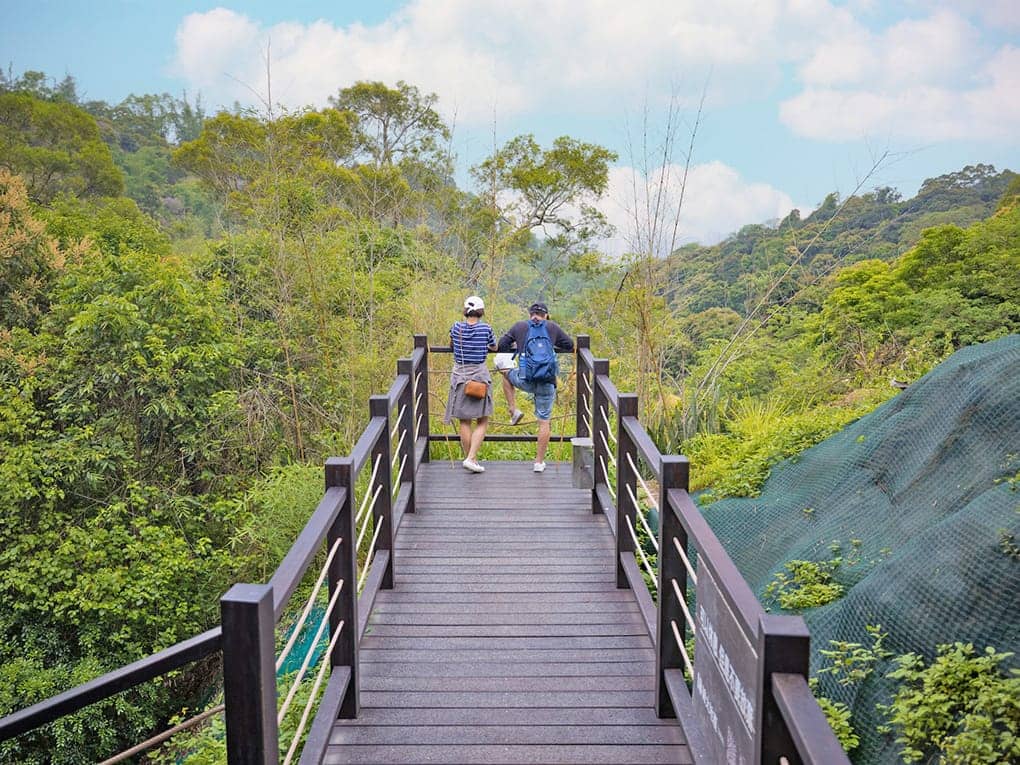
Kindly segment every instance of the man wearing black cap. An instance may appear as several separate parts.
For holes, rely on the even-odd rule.
[[[539,423],[538,439],[534,472],[543,472],[545,468],[544,460],[551,434],[550,422],[556,389],[555,377],[550,383],[531,380],[526,370],[528,341],[529,336],[541,335],[543,330],[554,348],[568,352],[574,349],[573,340],[555,322],[548,320],[548,307],[542,302],[534,302],[529,309],[530,319],[516,322],[499,340],[497,350],[504,353],[512,350],[522,358],[519,368],[499,370],[503,373],[503,388],[511,413],[511,424],[516,425],[524,415],[516,406],[516,387],[534,395],[535,416]]]

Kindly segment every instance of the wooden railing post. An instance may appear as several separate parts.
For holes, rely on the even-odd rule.
[[[334,635],[342,622],[343,626],[330,658],[332,667],[350,667],[351,677],[338,716],[343,719],[357,718],[360,710],[359,687],[359,627],[357,607],[357,562],[353,460],[349,457],[328,458],[325,467],[325,488],[340,487],[346,492],[346,499],[343,508],[327,533],[327,549],[331,549],[337,540],[341,540],[338,550],[329,567],[328,576],[329,592],[331,599],[339,587],[343,590],[330,617],[330,636]]]
[[[426,443],[421,462],[427,464],[430,460],[428,442],[430,428],[429,405],[429,349],[427,335],[414,335],[414,347],[423,349],[424,353],[419,371],[421,375],[421,381],[416,390],[416,395],[420,397],[421,405],[416,402],[414,415],[416,426],[415,439],[425,437]],[[419,416],[421,416],[421,426],[417,425]]]
[[[757,649],[758,656],[755,727],[755,752],[758,765],[779,762],[779,757],[786,757],[790,765],[800,765],[794,742],[786,725],[772,691],[772,674],[777,673],[800,674],[806,678],[809,671],[809,633],[802,616],[763,614],[759,617]]]
[[[398,451],[399,456],[397,461],[398,467],[404,462],[403,472],[399,477],[400,484],[410,484],[410,494],[405,509],[405,513],[415,513],[415,476],[416,472],[415,449],[416,435],[414,431],[413,383],[414,379],[413,363],[411,359],[400,359],[397,363],[397,369],[398,375],[405,375],[409,378],[403,394],[399,398],[397,404],[398,413],[402,408],[404,413],[400,421],[397,434],[398,442],[402,433],[406,433],[403,444]]]
[[[369,400],[370,418],[382,417],[384,421],[384,428],[372,449],[370,463],[373,467],[378,457],[379,467],[376,479],[380,492],[373,505],[373,537],[378,533],[375,550],[393,551],[392,475],[393,470],[390,445],[391,422],[389,398],[385,395],[372,395]],[[380,589],[393,589],[393,560],[391,555],[380,583]],[[370,485],[367,490],[374,494],[376,487]],[[366,559],[364,566],[369,566],[372,562]]]
[[[577,378],[576,383],[576,417],[575,436],[580,437],[587,437],[591,435],[588,425],[584,403],[588,393],[589,387],[593,387],[592,373],[583,359],[581,351],[590,348],[590,335],[578,335],[576,339],[576,354],[575,373]],[[588,400],[589,406],[592,401]]]
[[[608,399],[597,383],[598,376],[609,376],[609,361],[605,359],[593,359],[592,376],[592,426],[593,454],[593,468],[594,478],[592,492],[592,512],[600,515],[603,511],[601,502],[597,494],[597,490],[600,485],[606,485],[606,476],[603,472],[601,465],[605,464],[608,472],[609,460],[605,444],[608,440],[608,430],[607,425],[602,416],[601,411],[608,408]]]
[[[689,490],[689,463],[687,457],[675,455],[663,455],[660,462],[659,520],[658,537],[659,547],[658,570],[658,610],[656,672],[656,711],[659,718],[675,718],[676,714],[665,681],[665,671],[684,668],[681,652],[676,643],[672,627],[674,621],[677,625],[681,640],[686,640],[687,629],[685,616],[673,588],[673,579],[677,583],[681,597],[687,599],[687,571],[673,544],[674,537],[686,552],[688,543],[686,531],[669,503],[668,492],[672,489]]]
[[[617,522],[616,526],[617,532],[617,588],[629,588],[629,581],[620,559],[620,554],[624,552],[635,553],[635,544],[629,530],[628,522],[636,530],[636,509],[630,495],[636,493],[636,474],[631,465],[631,460],[636,464],[638,456],[636,445],[623,424],[624,417],[638,417],[638,400],[636,394],[619,394],[616,425],[617,429]],[[626,491],[629,486],[631,494]]]
[[[222,646],[227,759],[228,765],[276,765],[279,760],[279,744],[278,740],[273,591],[271,585],[249,584],[235,584],[221,599]]]

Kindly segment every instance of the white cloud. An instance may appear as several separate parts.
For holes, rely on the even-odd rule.
[[[782,63],[798,56],[802,46],[790,44],[797,35],[812,40],[815,27],[833,27],[848,21],[849,15],[826,0],[719,0],[707,4],[697,0],[652,0],[622,4],[613,0],[517,0],[512,3],[479,3],[472,0],[414,0],[379,24],[338,26],[328,21],[264,25],[245,15],[222,8],[187,16],[178,28],[174,71],[205,91],[208,101],[228,103],[236,98],[251,102],[251,89],[265,90],[265,51],[270,41],[274,98],[293,106],[324,103],[328,96],[359,79],[405,80],[440,95],[441,104],[467,122],[488,123],[495,105],[501,118],[552,104],[594,112],[611,102],[646,92],[668,98],[674,82],[685,81],[687,94],[694,98],[710,71],[709,97],[717,103],[760,94],[780,82]]]
[[[206,13],[194,13],[186,16],[179,26],[176,35],[177,54],[173,70],[198,88],[217,90],[222,88],[226,73],[253,50],[258,50],[260,33],[257,25],[245,16],[223,8],[218,8]]]
[[[797,72],[800,88],[779,105],[779,120],[797,135],[824,141],[856,140],[865,137],[935,141],[951,139],[999,139],[1020,133],[1015,47],[992,47],[987,29],[1017,28],[1016,0],[900,0],[912,17],[875,30],[878,3],[862,0],[835,4],[836,0],[635,0],[625,4],[614,0],[524,0],[484,4],[473,0],[413,0],[377,24],[338,25],[331,22],[265,24],[241,13],[221,8],[185,16],[178,29],[174,71],[203,93],[205,103],[255,102],[254,92],[266,93],[266,51],[269,46],[273,100],[294,107],[325,104],[329,96],[358,80],[405,81],[439,95],[440,110],[467,132],[531,113],[552,112],[596,119],[641,108],[658,109],[677,92],[692,105],[707,78],[708,108],[770,98],[790,68]]]
[[[715,161],[692,166],[688,175],[680,213],[677,246],[694,241],[704,244],[715,244],[747,223],[772,221],[786,216],[796,206],[787,194],[765,183],[748,183],[734,168]],[[616,235],[604,243],[603,250],[615,256],[637,249],[647,249],[648,240],[655,240],[653,248],[659,256],[667,254],[672,236],[672,227],[683,174],[682,166],[670,165],[653,170],[647,183],[641,172],[630,167],[615,167],[610,170],[609,188],[600,207],[616,230]],[[659,224],[653,224],[645,210],[655,207],[657,198],[663,199]],[[661,186],[668,191],[660,197],[658,190]],[[650,197],[652,205],[645,204]]]
[[[1020,9],[1018,9],[1017,0],[950,0],[949,6],[963,13],[967,13],[975,16],[984,24],[993,29],[1020,30]],[[930,4],[930,0],[919,0],[924,7]]]
[[[978,72],[979,85],[966,89],[920,84],[911,87],[864,89],[810,88],[780,104],[781,120],[800,135],[821,140],[853,140],[871,136],[895,136],[927,141],[963,139],[1011,139],[1020,131],[1020,49],[1006,46],[995,53]]]
[[[1020,130],[1017,104],[1020,99],[1020,77],[1017,73],[1017,49],[1007,46],[994,51],[983,44],[981,34],[970,22],[950,10],[939,10],[927,18],[904,20],[875,35],[857,27],[844,30],[841,35],[817,47],[798,71],[807,88],[780,104],[781,121],[801,136],[822,140],[853,140],[876,135],[928,141],[1005,138]]]

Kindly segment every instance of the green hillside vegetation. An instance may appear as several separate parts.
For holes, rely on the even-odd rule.
[[[483,294],[494,326],[507,327],[535,297],[543,297],[569,331],[590,333],[596,354],[609,357],[620,390],[635,390],[660,449],[689,453],[706,500],[756,494],[774,465],[833,434],[896,394],[888,378],[911,383],[961,347],[1020,331],[1020,208],[1016,175],[980,165],[931,180],[909,201],[884,188],[842,200],[833,194],[811,216],[746,228],[714,247],[686,246],[662,259],[645,252],[609,259],[596,250],[607,224],[594,205],[606,189],[612,151],[565,135],[545,147],[528,135],[516,136],[471,170],[471,188],[458,188],[435,98],[406,83],[360,83],[338,90],[326,108],[258,113],[237,109],[210,114],[185,96],[142,95],[115,105],[80,100],[73,77],[58,83],[31,72],[0,77],[0,567],[0,714],[8,713],[211,627],[218,619],[218,599],[232,581],[264,581],[319,498],[322,460],[348,450],[366,422],[368,395],[385,390],[414,332],[443,338],[465,293]],[[185,708],[201,707],[216,691],[217,666],[202,664],[0,745],[0,759],[21,762],[94,762],[143,739]]]

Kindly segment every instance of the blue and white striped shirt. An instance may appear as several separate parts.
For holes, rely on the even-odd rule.
[[[495,345],[496,340],[491,326],[481,321],[471,324],[465,321],[458,321],[451,327],[450,334],[455,362],[459,364],[480,364],[485,362],[488,347]]]

